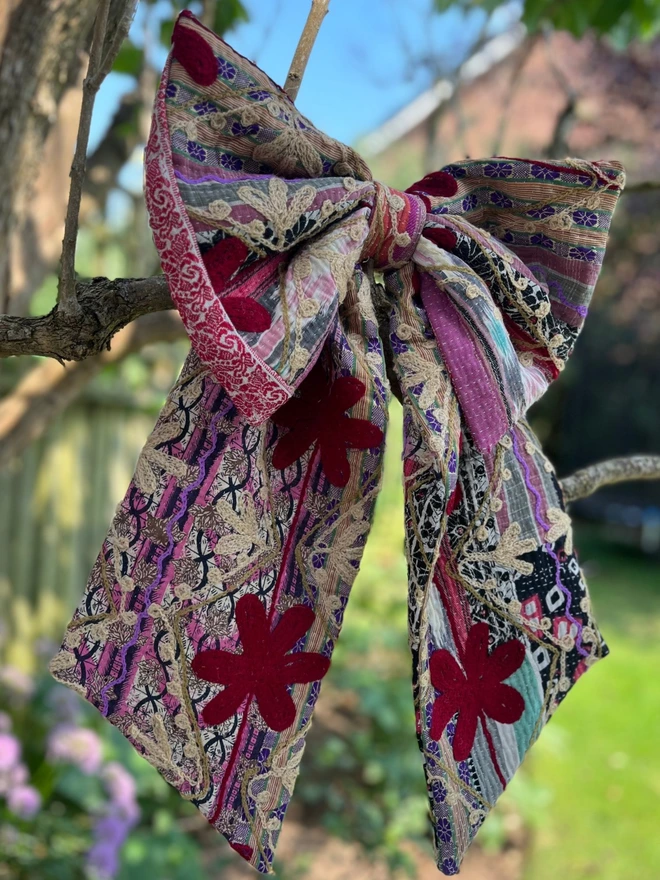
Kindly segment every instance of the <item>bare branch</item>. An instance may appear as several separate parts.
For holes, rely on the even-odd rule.
[[[285,83],[284,90],[291,100],[295,102],[310,55],[324,17],[327,14],[330,0],[312,0],[311,8],[293,58]]]
[[[637,455],[629,457],[617,458],[598,463],[585,468],[561,480],[565,503],[569,503],[589,496],[604,486],[635,480],[651,480],[660,479],[660,456],[648,455]]]
[[[170,311],[140,317],[117,335],[111,350],[79,362],[63,367],[53,361],[42,362],[27,374],[10,394],[0,400],[0,470],[23,453],[26,447],[40,437],[53,421],[83,390],[104,365],[117,362],[147,345],[156,342],[169,342],[186,337],[184,326],[176,312]]]
[[[70,173],[71,183],[66,216],[58,291],[58,301],[61,305],[62,311],[68,315],[79,315],[79,306],[75,294],[75,258],[79,215],[86,161],[86,156],[94,102],[100,83],[96,78],[102,64],[102,55],[111,0],[100,0],[96,15],[87,75],[83,84],[83,93],[76,147]]]
[[[40,355],[61,360],[82,360],[105,350],[115,333],[141,315],[171,309],[173,305],[165,276],[155,276],[144,279],[119,279],[112,281],[105,278],[96,278],[89,281],[76,283],[75,292],[78,314],[67,314],[59,304],[46,316],[30,318],[5,315],[0,317],[0,358],[21,355]]]
[[[94,83],[97,90],[110,72],[121,47],[128,34],[137,6],[138,0],[111,0],[104,41],[102,59],[94,75]]]

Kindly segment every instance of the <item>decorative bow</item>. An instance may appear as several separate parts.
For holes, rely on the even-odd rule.
[[[52,671],[100,709],[258,871],[268,872],[299,766],[309,725],[367,537],[379,487],[388,404],[387,349],[403,396],[406,549],[409,567],[409,619],[417,719],[441,871],[454,875],[470,842],[548,718],[583,671],[607,651],[593,620],[555,474],[523,416],[563,367],[579,333],[601,263],[610,219],[624,179],[620,165],[567,160],[563,165],[504,158],[462,162],[430,175],[402,194],[374,181],[357,153],[317,131],[268,77],[185,12],[178,21],[158,95],[146,158],[146,196],[155,243],[193,349],[142,453]],[[376,309],[390,324],[383,339]]]

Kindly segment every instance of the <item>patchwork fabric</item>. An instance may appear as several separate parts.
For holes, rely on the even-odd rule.
[[[146,194],[151,223],[163,268],[194,347],[141,455],[51,671],[57,679],[83,694],[260,872],[268,872],[303,753],[305,739],[367,538],[381,478],[384,433],[390,396],[379,312],[404,398],[404,462],[406,548],[409,567],[409,624],[417,723],[441,872],[454,875],[471,840],[542,728],[579,676],[607,650],[593,620],[557,478],[524,416],[562,369],[580,331],[601,264],[611,216],[624,180],[616,163],[569,160],[561,164],[502,158],[462,162],[429,176],[402,194],[374,181],[358,154],[315,129],[267,76],[185,12],[179,19],[158,95],[146,158]]]

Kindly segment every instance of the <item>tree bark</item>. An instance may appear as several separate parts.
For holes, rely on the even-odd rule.
[[[33,183],[37,176],[47,135],[57,116],[58,106],[67,88],[77,82],[83,60],[81,51],[87,42],[98,0],[6,0],[0,7],[0,118],[3,122],[0,128],[0,312],[8,311],[11,288],[11,254],[16,250],[14,238],[21,235],[31,196]]]
[[[6,315],[0,317],[0,357],[27,355],[39,355],[54,358],[62,362],[68,360],[79,361],[108,349],[111,338],[122,328],[142,315],[174,308],[164,275],[142,279],[119,279],[111,281],[103,277],[76,283],[76,299],[81,311],[77,316],[66,315],[57,305],[48,315],[31,318],[23,318]]]

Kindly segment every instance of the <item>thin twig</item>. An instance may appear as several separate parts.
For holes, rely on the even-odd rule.
[[[284,90],[292,101],[295,102],[310,55],[324,17],[327,14],[330,0],[312,0],[311,8],[293,58],[285,83]]]
[[[634,456],[612,459],[589,466],[561,480],[561,484],[564,495],[564,499],[567,504],[589,496],[604,486],[635,480],[653,480],[660,479],[660,456],[648,455],[634,455]]]
[[[58,301],[64,314],[71,315],[79,314],[79,305],[75,296],[75,259],[78,228],[78,222],[86,162],[86,156],[94,102],[100,83],[95,76],[100,69],[111,0],[100,0],[95,22],[87,75],[84,82],[80,118],[75,152],[70,174],[71,183],[66,215],[58,293]]]
[[[110,72],[123,43],[127,37],[138,5],[138,0],[115,0],[115,4],[118,8],[116,20],[108,20],[106,27],[106,39],[104,43],[104,51],[103,58],[95,75],[95,83],[97,90]],[[111,5],[111,14],[115,8]]]
[[[85,173],[88,142],[95,99],[102,82],[110,71],[121,46],[127,35],[138,0],[126,0],[115,4],[117,15],[110,24],[112,31],[108,38],[109,16],[113,0],[100,0],[95,21],[87,75],[83,84],[82,101],[76,147],[70,173],[71,182],[65,224],[58,289],[58,301],[64,314],[71,316],[79,315],[79,306],[75,293],[75,260],[80,208]]]

